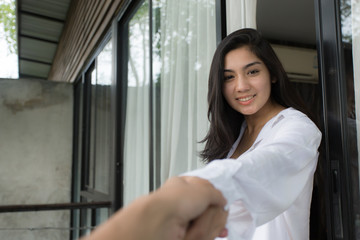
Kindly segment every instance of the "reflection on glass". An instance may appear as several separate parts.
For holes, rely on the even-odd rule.
[[[111,135],[111,125],[110,121],[111,117],[111,93],[112,71],[112,44],[111,39],[97,57],[95,61],[96,65],[95,68],[91,74],[91,119],[90,123],[91,125],[89,171],[89,187],[106,194],[109,194],[110,156],[112,150],[111,145],[112,138]]]
[[[95,136],[96,128],[96,92],[97,88],[96,83],[96,67],[91,73],[91,89],[90,96],[91,94],[90,117],[90,134],[89,165],[89,178],[88,187],[92,189],[94,188],[94,181],[95,161],[95,155],[94,157],[96,142]]]
[[[350,168],[352,188],[353,216],[353,221],[356,239],[360,240],[360,210],[359,171],[359,162],[360,158],[358,153],[359,147],[360,128],[359,123],[360,116],[359,111],[355,111],[360,108],[360,93],[358,89],[360,88],[360,74],[359,70],[360,66],[360,50],[359,46],[360,42],[360,36],[358,30],[360,26],[360,15],[355,13],[360,13],[360,1],[354,0],[341,0],[341,15],[342,37],[344,49],[346,79],[347,95],[347,116],[348,138],[348,146],[349,144],[348,152],[350,160]]]
[[[342,41],[347,43],[351,43],[352,41],[352,28],[351,9],[351,0],[341,0],[341,23],[342,37]]]
[[[110,39],[109,41],[105,46],[98,56],[96,60],[98,73],[97,74],[97,84],[100,85],[111,85],[112,81],[112,42]]]
[[[129,44],[128,75],[127,102],[126,111],[125,133],[124,156],[124,206],[137,197],[149,192],[149,95],[150,88],[149,85],[149,36],[149,4],[146,0],[137,11],[129,23]]]
[[[95,150],[95,190],[105,193],[109,193],[110,168],[111,140],[112,142],[111,131],[111,94],[112,72],[112,41],[110,40],[101,52],[96,59],[96,104],[95,102],[96,110],[96,128],[95,137],[96,141]]]

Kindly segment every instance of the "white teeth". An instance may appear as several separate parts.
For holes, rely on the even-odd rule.
[[[254,96],[250,96],[245,98],[237,98],[237,100],[243,102],[248,101],[254,97],[256,95],[252,95]]]

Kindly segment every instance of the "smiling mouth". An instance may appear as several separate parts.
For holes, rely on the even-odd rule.
[[[236,100],[242,102],[246,102],[250,100],[256,96],[256,94],[254,95],[242,98],[236,98]]]

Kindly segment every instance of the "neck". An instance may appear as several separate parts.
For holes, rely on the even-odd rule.
[[[247,128],[250,133],[255,132],[262,129],[263,126],[272,118],[285,108],[277,103],[272,101],[268,103],[270,105],[267,107],[262,109],[256,113],[252,115],[249,115],[245,116],[245,119],[247,124]]]

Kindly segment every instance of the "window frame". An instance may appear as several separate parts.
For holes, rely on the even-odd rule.
[[[326,162],[322,164],[325,171],[325,197],[327,226],[329,239],[355,239],[353,225],[351,189],[350,168],[350,161],[348,151],[348,138],[346,118],[346,87],[343,48],[341,37],[340,3],[335,0],[315,0],[315,7],[316,27],[320,81],[322,86],[324,135],[323,134]]]

